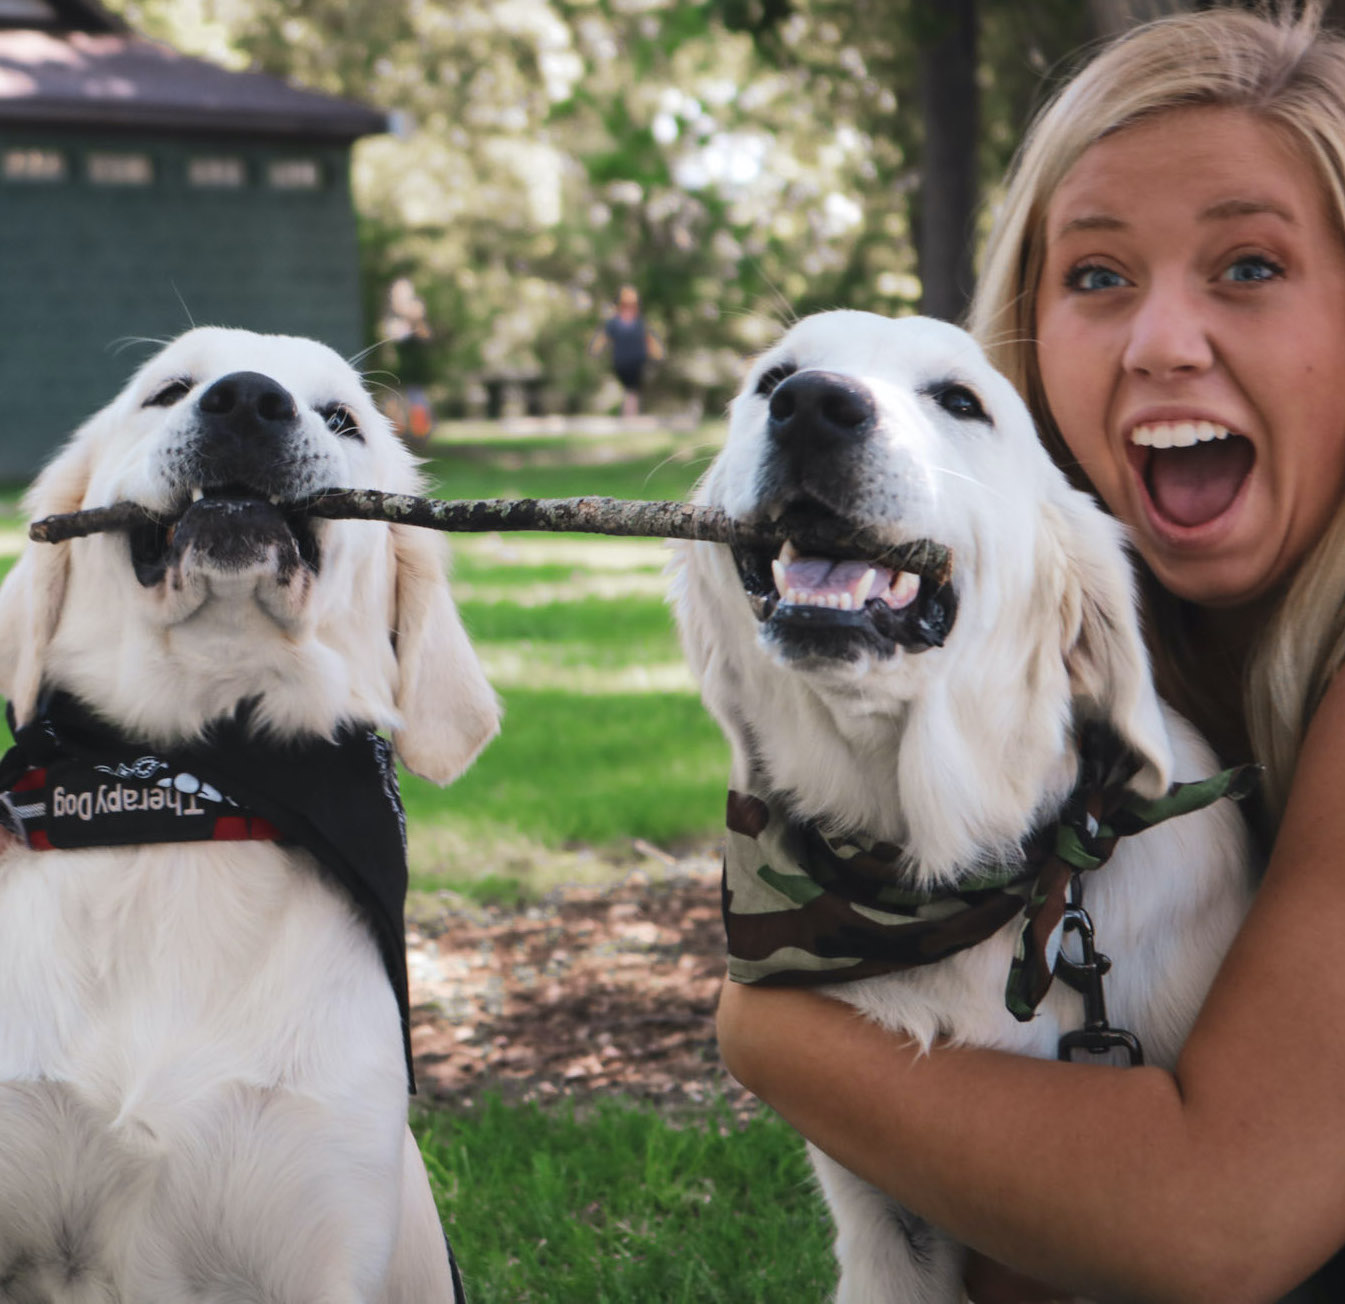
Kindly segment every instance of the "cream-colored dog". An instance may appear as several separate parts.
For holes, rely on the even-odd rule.
[[[440,1301],[452,1298],[448,1258],[424,1170],[407,1126],[407,1082],[397,998],[372,931],[310,853],[284,841],[209,841],[37,850],[11,835],[0,853],[0,1297],[18,1300],[162,1302],[209,1301]],[[35,518],[128,500],[152,510],[166,525],[27,547],[0,592],[0,685],[22,727],[52,691],[63,693],[109,728],[162,749],[199,743],[209,723],[242,709],[257,746],[334,737],[344,727],[387,732],[408,767],[440,783],[459,775],[497,728],[497,705],[450,600],[440,537],[384,523],[300,519],[284,505],[331,486],[416,492],[415,467],[348,364],[312,340],[197,328],[163,349],[67,445],[36,481],[25,504]]]
[[[952,578],[943,581],[872,561],[696,543],[680,545],[674,593],[686,651],[733,752],[730,866],[741,859],[730,912],[748,939],[735,960],[742,980],[757,981],[772,967],[842,973],[865,959],[869,924],[890,919],[897,890],[909,891],[908,920],[946,959],[824,988],[926,1048],[938,1035],[1051,1058],[1060,1036],[1085,1022],[1080,997],[1058,978],[1024,1023],[1005,1007],[1021,918],[1011,917],[976,946],[940,930],[990,877],[1029,869],[1028,851],[1061,814],[1083,769],[1082,739],[1110,738],[1124,790],[1141,803],[1218,770],[1208,747],[1156,697],[1132,599],[1132,580],[1118,524],[1067,484],[1041,447],[1024,404],[965,333],[939,321],[835,311],[802,320],[755,363],[732,407],[729,439],[696,495],[745,524],[792,518],[863,528],[891,546],[925,538],[952,550]],[[1105,985],[1113,1025],[1139,1034],[1151,1062],[1171,1065],[1248,902],[1250,851],[1239,813],[1224,801],[1122,839],[1108,865],[1084,877],[1098,945],[1115,963]],[[961,1247],[818,1152],[814,1162],[835,1218],[844,1304],[930,1304],[961,1299]],[[773,944],[809,935],[791,925],[791,911],[818,910],[817,884],[793,872],[811,854],[828,875],[860,864],[829,904],[843,924],[809,954]]]

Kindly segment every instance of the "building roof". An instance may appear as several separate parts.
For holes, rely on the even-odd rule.
[[[72,3],[68,0],[0,0],[0,125],[28,124],[312,138],[346,141],[388,130],[387,115],[366,106],[296,87],[261,72],[234,72],[136,35],[94,3]],[[45,10],[52,20],[40,21]]]

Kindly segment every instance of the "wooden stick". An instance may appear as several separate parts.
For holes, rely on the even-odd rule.
[[[789,539],[800,552],[871,559],[897,570],[911,570],[945,584],[951,573],[951,555],[946,547],[923,539],[895,547],[860,530],[827,527],[813,518],[786,516],[775,522],[750,525],[732,520],[723,511],[679,502],[627,500],[598,497],[551,499],[434,500],[368,490],[333,490],[285,507],[284,511],[332,519],[378,520],[455,532],[520,531],[578,532],[620,536],[673,538],[720,543],[752,548],[778,548]],[[42,519],[29,526],[29,537],[36,541],[53,543],[98,532],[123,530],[154,523],[159,519],[134,503],[125,503]]]

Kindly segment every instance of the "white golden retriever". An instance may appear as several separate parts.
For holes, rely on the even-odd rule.
[[[0,850],[0,1298],[27,1301],[451,1301],[450,1265],[423,1166],[407,1125],[407,1067],[393,969],[351,897],[308,851],[285,840],[199,841],[34,850],[24,830]],[[54,786],[45,817],[85,818],[93,801],[112,824],[161,801],[130,772],[163,769],[163,803],[227,806],[229,796],[157,758],[211,739],[207,724],[242,711],[242,766],[284,779],[289,745],[320,749],[351,732],[380,748],[374,730],[387,731],[408,767],[441,783],[459,774],[497,728],[497,706],[449,597],[440,537],[378,522],[301,520],[283,505],[338,485],[414,493],[418,474],[351,368],[329,348],[308,340],[210,328],[190,331],[145,364],[113,402],[86,423],[35,482],[26,504],[35,517],[132,500],[172,525],[28,546],[0,591],[0,684],[21,726],[39,717],[54,692],[88,712],[94,730],[143,742],[153,753],[80,800]],[[354,796],[387,818],[395,803],[386,789]],[[300,771],[286,778],[305,799],[325,780]],[[33,817],[12,792],[6,808]]]
[[[1080,738],[1111,737],[1126,791],[1148,800],[1218,769],[1210,750],[1156,698],[1133,606],[1131,577],[1118,525],[1066,482],[1040,446],[1024,404],[966,334],[942,322],[837,311],[802,320],[754,365],[732,407],[729,439],[696,495],[741,522],[830,520],[867,528],[892,545],[924,538],[952,549],[952,577],[947,583],[867,562],[699,543],[679,545],[672,592],[684,642],[708,706],[730,739],[738,810],[726,854],[743,858],[750,877],[728,880],[737,921],[753,927],[779,919],[780,898],[759,893],[769,830],[780,833],[774,848],[823,839],[835,857],[869,852],[872,896],[852,890],[848,920],[882,898],[883,884],[938,896],[925,912],[935,918],[998,865],[1011,869],[1069,799],[1081,766]],[[1227,800],[1121,840],[1109,864],[1084,877],[1098,945],[1114,962],[1105,990],[1112,1025],[1139,1034],[1151,1063],[1171,1064],[1248,902],[1251,857],[1241,817]],[[969,950],[950,943],[939,962],[824,987],[925,1048],[938,1035],[1053,1058],[1059,1037],[1084,1023],[1081,997],[1058,978],[1026,1022],[1006,1010],[1005,993],[1021,920],[1009,920]],[[962,1249],[817,1151],[812,1156],[835,1221],[844,1304],[929,1304],[961,1298]],[[767,944],[736,959],[738,976],[752,981],[792,960]],[[821,944],[807,963],[837,973],[867,953]]]

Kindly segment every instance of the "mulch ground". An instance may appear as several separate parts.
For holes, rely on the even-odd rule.
[[[715,1096],[727,1097],[737,1112],[750,1112],[755,1105],[720,1066],[713,1030],[713,1013],[724,965],[717,854],[708,852],[662,862],[654,873],[635,865],[612,886],[567,888],[526,907],[483,907],[449,893],[413,899],[407,920],[415,1066],[422,1097],[467,1107],[486,1089],[512,1100],[543,1101],[617,1094],[672,1107],[701,1105]]]

